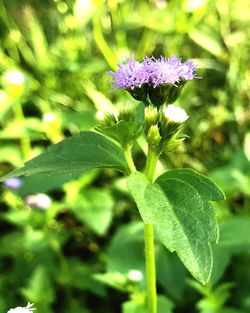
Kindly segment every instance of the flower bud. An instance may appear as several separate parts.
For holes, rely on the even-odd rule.
[[[135,139],[139,137],[143,130],[142,126],[142,122],[137,120],[135,108],[130,105],[119,108],[117,113],[108,113],[104,115],[103,121],[99,125],[95,127],[95,130],[117,141],[123,146],[130,145]]]
[[[179,107],[177,107],[171,104],[172,105],[165,106],[162,108],[161,115],[161,119],[160,117],[161,123],[160,122],[161,135],[166,139],[172,137],[173,135],[179,131],[180,127],[181,124],[188,119],[188,116],[185,110]]]
[[[129,123],[133,122],[135,119],[135,112],[131,105],[126,105],[128,106],[121,106],[118,111],[118,121],[124,120],[125,121]]]
[[[105,112],[99,111],[97,115],[97,119],[98,119],[100,125],[104,127],[109,127],[117,123],[117,118],[116,113]]]
[[[151,126],[156,124],[158,123],[159,113],[157,108],[151,105],[150,105],[146,107],[145,106],[144,115],[144,129],[146,136],[148,132],[148,131]]]
[[[149,128],[147,136],[147,140],[149,147],[153,150],[158,150],[158,147],[160,143],[161,139],[161,137],[158,126],[157,125],[153,125]]]
[[[178,134],[178,133],[176,134],[168,140],[166,140],[163,146],[162,151],[166,153],[174,150],[184,142],[184,140],[189,136],[187,136],[183,134]]]

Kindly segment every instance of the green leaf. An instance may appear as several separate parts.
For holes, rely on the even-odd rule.
[[[210,294],[205,291],[205,289],[203,290],[203,294],[205,293],[206,297],[197,302],[197,309],[198,307],[200,313],[214,313],[223,312],[223,309],[226,302],[229,299],[230,295],[230,289],[232,289],[233,285],[232,283],[225,283],[219,286],[211,291],[210,290]]]
[[[227,249],[230,254],[238,253],[248,251],[250,250],[250,227],[249,229],[250,221],[250,217],[246,216],[235,216],[220,222],[220,240],[218,245],[222,248]]]
[[[67,203],[72,208],[75,215],[80,221],[84,222],[94,231],[99,235],[105,235],[111,222],[112,218],[113,201],[112,198],[108,192],[104,190],[96,189],[92,188],[83,192],[83,195],[79,195],[74,203]]]
[[[17,194],[22,197],[23,197],[29,194],[42,193],[46,193],[59,188],[66,183],[70,181],[75,180],[80,178],[82,173],[74,173],[73,175],[68,173],[62,173],[55,175],[49,177],[48,174],[45,174],[41,173],[43,174],[38,174],[30,176],[25,177],[22,181],[22,185],[17,189]]]
[[[67,265],[68,266],[56,271],[56,280],[63,286],[70,286],[77,289],[81,290],[90,291],[98,296],[104,297],[106,294],[104,285],[98,281],[93,277],[95,270],[90,268],[88,263],[84,263],[83,261],[78,259],[74,257],[68,257],[67,260]]]
[[[71,132],[75,132],[79,129],[82,131],[86,131],[90,129],[95,126],[96,122],[95,118],[95,114],[96,112],[92,109],[86,109],[85,107],[85,110],[80,112],[76,111],[68,111],[67,114],[63,114],[62,119],[62,126],[67,128],[71,130]]]
[[[142,296],[144,295],[137,295],[131,300],[123,303],[122,306],[122,313],[143,313],[147,312],[146,304],[145,301],[145,297]],[[166,297],[162,295],[158,295],[157,298],[157,313],[172,313],[173,311],[173,303]]]
[[[238,197],[241,193],[245,194],[249,196],[250,194],[250,163],[247,157],[242,150],[234,154],[230,162],[224,166],[214,170],[210,176],[217,181],[224,191],[228,198],[233,198]]]
[[[28,286],[24,288],[22,288],[22,292],[31,302],[39,304],[43,304],[43,305],[51,303],[54,301],[55,296],[51,281],[48,273],[45,267],[41,266],[38,266],[34,271],[29,281],[28,282]]]
[[[127,274],[131,270],[138,270],[144,273],[145,271],[145,261],[143,252],[144,248],[143,223],[131,223],[127,225],[120,227],[112,239],[109,246],[108,251],[107,270],[110,272],[119,272],[123,274]]]
[[[221,247],[220,245],[221,235],[221,230],[220,233],[220,238],[219,243],[215,246],[213,246],[213,266],[212,273],[210,279],[210,284],[214,286],[221,278],[225,272],[231,260],[231,256],[228,250]]]
[[[31,160],[25,163],[24,167],[13,171],[10,173],[2,177],[0,181],[10,178],[25,175],[31,175],[39,173],[46,173],[50,174],[67,173],[74,174],[77,172],[81,172],[93,168],[113,168],[123,172],[127,172],[127,165],[122,150],[115,144],[102,135],[91,131],[81,132],[78,136],[74,136],[66,139],[57,144],[51,146],[46,152]]]
[[[211,29],[205,26],[205,27],[194,28],[193,30],[189,32],[189,36],[197,45],[201,46],[201,47],[217,57],[222,57],[224,56],[226,52],[220,40],[215,32],[211,31]]]
[[[67,302],[66,306],[67,307],[63,306],[63,313],[67,313],[71,312],[78,313],[88,313],[90,312],[87,308],[83,307],[83,305],[79,303],[78,302],[77,300],[73,299],[68,303]]]
[[[145,303],[143,297],[142,299],[138,299],[127,301],[122,304],[122,313],[145,313],[146,311]]]
[[[247,132],[244,139],[244,151],[246,156],[249,161],[250,161],[250,132]]]
[[[157,232],[160,240],[171,252],[176,251],[181,260],[194,277],[204,284],[208,282],[211,273],[213,261],[210,243],[218,241],[218,229],[215,214],[209,201],[214,200],[220,200],[224,199],[224,194],[210,179],[190,169],[180,169],[169,171],[160,176],[155,183],[150,183],[143,174],[136,172],[129,177],[128,184],[129,189],[137,204],[144,223],[153,223],[156,227]]]
[[[0,148],[0,162],[2,163],[6,162],[13,165],[14,166],[20,166],[22,163],[22,154],[19,146],[9,145],[6,144]],[[4,169],[1,169],[1,173],[2,171]]]
[[[42,124],[40,120],[37,118],[26,118],[24,122],[20,120],[15,119],[8,123],[6,127],[0,133],[0,139],[19,139],[23,137],[28,136],[33,139],[40,139],[43,132]]]
[[[126,284],[127,286],[127,278],[125,275],[118,272],[110,272],[106,273],[100,274],[95,274],[94,277],[97,281],[101,282],[111,287],[121,291],[127,291]]]
[[[156,261],[157,280],[159,283],[171,297],[179,301],[182,299],[187,277],[187,272],[184,266],[176,254],[170,252],[160,243],[155,247]]]
[[[244,311],[240,310],[237,308],[233,308],[229,307],[231,308],[224,308],[219,312],[224,313],[247,313]]]
[[[173,308],[174,306],[172,302],[173,301],[171,301],[166,297],[162,295],[158,295],[157,298],[157,313],[171,313],[173,312]]]

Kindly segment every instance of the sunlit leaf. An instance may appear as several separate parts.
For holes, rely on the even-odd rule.
[[[24,167],[16,170],[2,177],[0,181],[13,177],[25,175],[31,175],[41,173],[53,174],[64,173],[75,174],[93,168],[113,168],[125,172],[127,171],[127,165],[121,149],[115,144],[100,134],[93,132],[83,132],[76,136],[68,138],[55,145],[52,145],[46,152],[31,160],[25,163]]]
[[[159,238],[166,247],[171,251],[176,251],[183,263],[196,279],[204,283],[208,281],[211,273],[213,261],[210,243],[218,241],[218,229],[214,211],[209,201],[224,200],[224,194],[209,178],[205,177],[190,169],[176,170],[168,171],[159,177],[155,183],[150,183],[143,174],[137,172],[132,174],[128,181],[128,187],[136,202],[144,222],[145,223],[151,223],[155,225]]]

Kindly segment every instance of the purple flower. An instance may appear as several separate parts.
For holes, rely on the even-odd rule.
[[[143,63],[138,62],[134,60],[134,56],[133,56],[124,64],[120,64],[118,65],[119,67],[117,72],[111,72],[113,71],[108,72],[109,75],[114,77],[114,79],[110,81],[115,83],[116,84],[112,87],[114,88],[129,89],[133,90],[134,88],[139,87],[140,88],[143,84],[148,82],[149,75],[148,74],[147,69]]]
[[[119,88],[128,90],[132,90],[137,87],[141,88],[143,84],[152,85],[154,88],[158,86],[169,84],[177,86],[180,81],[186,80],[190,80],[196,77],[194,73],[196,66],[192,61],[187,61],[183,63],[174,55],[168,58],[168,59],[162,56],[158,59],[151,57],[146,57],[142,63],[135,61],[133,56],[124,64],[119,64],[118,72],[109,72],[107,73],[115,78],[110,81],[116,84],[112,88]]]
[[[22,184],[22,180],[18,178],[12,178],[5,180],[3,183],[5,186],[11,189],[18,189]]]
[[[150,58],[146,57],[144,61],[144,66],[146,67],[149,74],[149,83],[153,85],[153,87],[154,87],[165,84],[170,84],[174,85],[174,84],[179,82],[180,80],[180,73],[182,68],[182,64],[180,60],[181,59],[176,58],[176,56],[172,56],[168,59],[165,59],[167,58],[161,56],[158,60],[153,57]]]
[[[185,80],[192,80],[192,79],[197,77],[194,73],[194,72],[196,69],[197,65],[195,64],[191,61],[185,61],[181,66],[180,77]]]

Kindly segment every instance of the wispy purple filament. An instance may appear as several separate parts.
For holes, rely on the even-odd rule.
[[[113,76],[113,80],[110,81],[114,83],[113,88],[130,89],[132,90],[137,87],[140,88],[144,84],[148,84],[154,87],[165,84],[170,84],[174,85],[179,83],[182,80],[190,80],[196,77],[194,73],[196,66],[192,61],[187,61],[183,63],[177,57],[173,55],[168,59],[161,56],[158,60],[153,57],[145,57],[144,61],[141,63],[134,60],[134,56],[125,63],[119,65],[117,72],[108,72],[109,75]]]
[[[142,85],[143,84],[148,82],[149,76],[148,78],[148,73],[143,63],[138,62],[134,60],[134,57],[133,57],[124,64],[120,64],[119,63],[117,72],[113,72],[111,71],[107,73],[115,78],[114,79],[110,81],[115,83],[116,84],[112,87],[115,88],[128,89],[132,89],[132,90],[136,87],[141,87]]]

